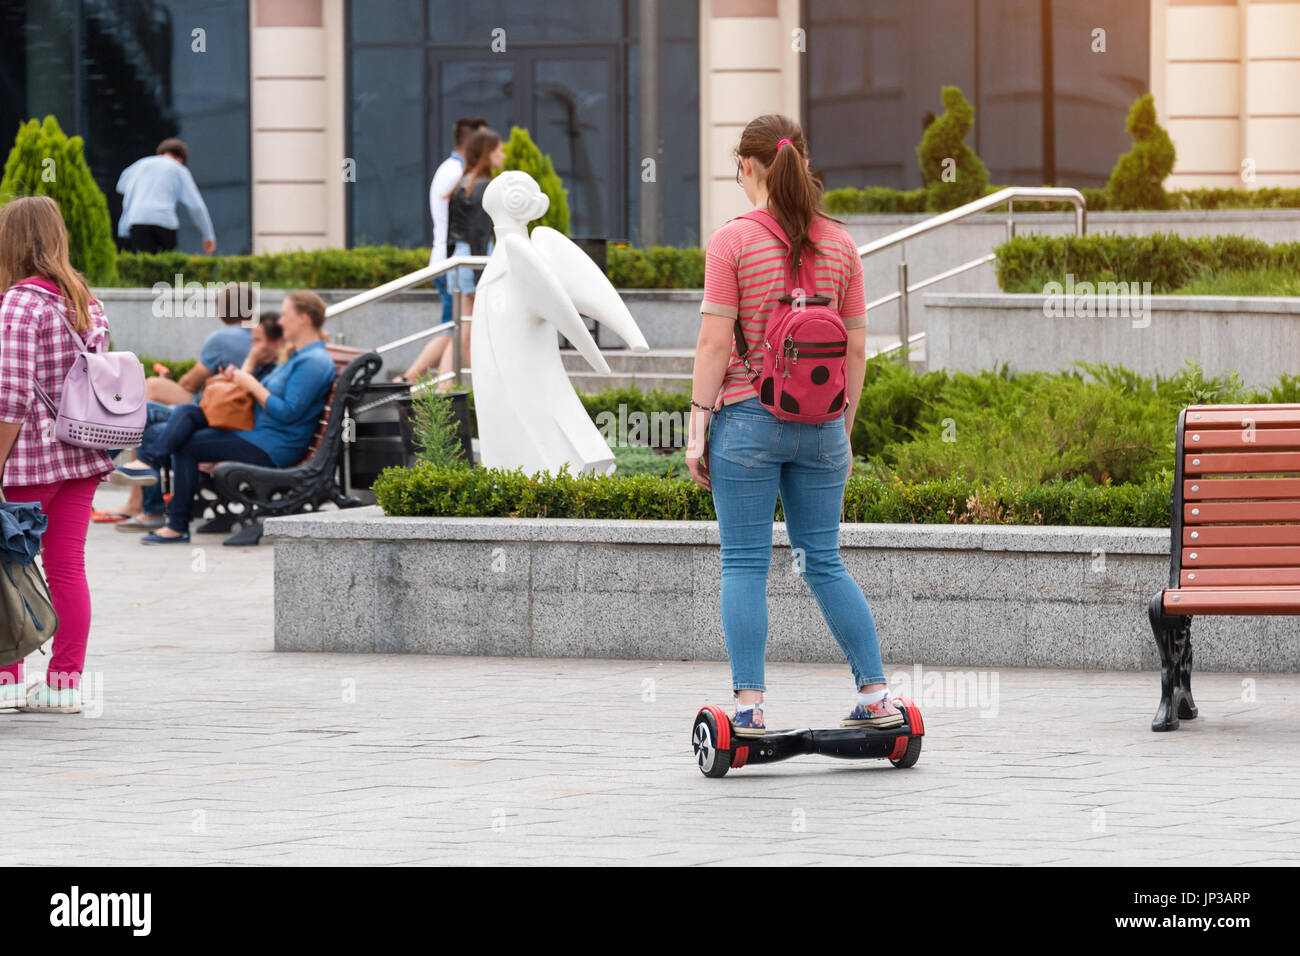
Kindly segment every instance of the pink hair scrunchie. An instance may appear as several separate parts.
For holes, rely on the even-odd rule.
[[[785,145],[789,145],[794,146],[791,140],[787,138],[782,138],[778,143],[777,150],[779,151],[781,147]]]

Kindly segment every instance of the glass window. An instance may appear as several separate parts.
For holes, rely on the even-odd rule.
[[[411,0],[364,0],[364,2],[349,4],[349,28],[352,41],[364,43],[377,42],[408,43],[421,41],[425,31],[423,10],[420,4]]]
[[[550,156],[557,173],[564,182],[570,213],[570,235],[608,236],[613,219],[612,200],[611,161],[618,139],[609,93],[615,87],[611,61],[603,59],[546,60],[535,63],[533,84],[535,127],[530,133]]]
[[[828,187],[875,185],[911,189],[922,185],[915,154],[926,114],[941,112],[941,86],[956,84],[975,107],[975,129],[968,142],[987,164],[993,184],[1042,184],[1048,159],[1043,132],[1042,0],[803,0],[809,48],[819,53],[804,58],[804,124],[815,162]],[[1050,4],[1054,60],[1049,94],[1053,104],[1056,181],[1068,185],[1101,185],[1128,142],[1123,123],[1133,100],[1148,88],[1149,3],[1115,0],[1084,4],[1055,0]],[[1103,59],[1090,52],[1091,30],[1105,24],[1109,48]]]
[[[20,121],[53,113],[66,133],[85,138],[87,161],[108,202],[115,232],[123,198],[114,190],[121,171],[137,159],[154,153],[161,139],[179,135],[189,147],[189,165],[211,214],[220,252],[245,253],[250,250],[250,130],[247,2],[238,0],[21,0],[0,7],[0,78],[7,93],[0,105],[6,140]],[[186,211],[180,210],[179,248],[198,253],[201,240]],[[196,28],[202,28],[202,50],[194,49]]]
[[[624,240],[639,229],[641,159],[650,151],[640,143],[638,3],[634,0],[478,0],[471,4],[449,0],[429,0],[419,8],[426,21],[402,20],[407,35],[399,43],[393,24],[359,24],[358,17],[385,17],[389,5],[356,1],[349,3],[350,115],[349,154],[358,160],[358,182],[350,195],[349,242],[427,243],[433,231],[427,197],[431,176],[452,148],[452,126],[458,117],[481,114],[505,139],[513,124],[528,129],[537,146],[551,158],[568,191],[571,234]],[[699,177],[698,92],[698,0],[660,0],[660,79],[662,160],[658,170],[664,243],[698,242]],[[381,91],[402,101],[382,108],[379,116],[363,117]],[[425,85],[411,83],[413,55],[423,56]],[[493,39],[504,40],[505,51],[491,52]],[[422,145],[412,145],[412,131],[422,137]]]
[[[623,4],[615,0],[475,0],[471,4],[461,0],[429,0],[430,41],[438,45],[480,45],[486,52],[494,39],[504,39],[506,53],[510,52],[512,44],[551,40],[599,39],[613,40],[620,38],[622,29]]]
[[[1055,159],[1058,183],[1073,186],[1103,186],[1119,156],[1132,146],[1125,125],[1130,105],[1149,89],[1149,19],[1132,15],[1130,0],[1096,0],[1080,10],[1077,4],[1055,0],[1053,7],[1053,33],[1055,104]],[[1106,26],[1106,53],[1092,52],[1092,31],[1099,26]]]
[[[389,243],[410,247],[428,245],[431,230],[424,151],[423,97],[420,83],[411,80],[422,75],[422,48],[410,47],[357,48],[352,56],[351,117],[352,156],[357,160],[356,182],[350,185],[353,245]]]

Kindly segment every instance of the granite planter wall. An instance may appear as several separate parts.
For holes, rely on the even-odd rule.
[[[277,650],[705,660],[726,659],[718,607],[720,556],[716,523],[551,519],[392,518],[373,507],[271,519],[264,526],[275,551],[275,645]],[[1145,609],[1150,596],[1167,581],[1169,533],[1151,529],[845,524],[841,533],[844,561],[870,601],[888,668],[921,664],[1133,669],[1158,667]],[[1197,670],[1292,671],[1300,666],[1300,629],[1288,618],[1201,618],[1193,625]],[[783,524],[776,524],[769,589],[770,629],[768,660],[843,663],[805,583],[795,574]]]
[[[1296,355],[1300,353],[1300,297],[1150,296],[1150,312],[1137,319],[1127,313],[1084,317],[1083,305],[1064,297],[1050,304],[1044,295],[1014,294],[922,294],[926,367],[975,372],[996,367],[1001,361],[1020,371],[1068,369],[1074,361],[1119,364],[1144,374],[1176,375],[1187,359],[1195,359],[1209,376],[1236,370],[1247,384],[1271,384],[1283,373],[1296,374]],[[1090,304],[1093,312],[1105,301],[1099,297]]]

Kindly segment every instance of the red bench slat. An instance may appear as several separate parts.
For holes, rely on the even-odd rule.
[[[1263,501],[1215,502],[1196,502],[1184,504],[1183,519],[1186,524],[1195,524],[1300,521],[1300,501],[1286,500],[1269,500]]]
[[[1300,426],[1300,404],[1260,405],[1193,406],[1188,408],[1184,419],[1187,430],[1202,428],[1243,428],[1243,421],[1251,421],[1258,427],[1268,427],[1292,425]]]
[[[1216,546],[1291,545],[1300,546],[1300,525],[1288,524],[1270,525],[1195,526],[1183,528],[1182,541],[1185,548]]]
[[[1193,587],[1236,586],[1251,587],[1286,586],[1300,586],[1300,568],[1258,567],[1254,568],[1217,568],[1185,569],[1180,572],[1179,581],[1182,588]]]
[[[1280,546],[1236,547],[1217,547],[1183,546],[1182,569],[1205,567],[1238,568],[1278,566],[1300,566],[1300,547]]]
[[[1183,483],[1183,498],[1191,501],[1212,499],[1249,500],[1300,498],[1300,478],[1266,478],[1203,478],[1185,479]]]
[[[1300,429],[1288,428],[1257,428],[1249,430],[1238,428],[1234,429],[1187,429],[1184,440],[1184,447],[1187,452],[1205,449],[1217,450],[1248,451],[1255,449],[1300,449]]]
[[[1184,473],[1189,475],[1212,474],[1257,474],[1294,473],[1300,472],[1300,452],[1275,452],[1205,453],[1187,452],[1184,461]]]
[[[1163,606],[1168,613],[1179,614],[1242,614],[1265,615],[1271,614],[1286,615],[1300,613],[1300,587],[1246,588],[1211,588],[1170,589],[1164,592]]]

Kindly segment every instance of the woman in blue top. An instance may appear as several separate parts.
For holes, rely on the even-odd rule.
[[[175,416],[157,445],[140,447],[137,460],[147,469],[158,469],[171,460],[173,491],[166,526],[141,538],[145,544],[187,543],[200,461],[238,461],[272,467],[291,467],[302,459],[317,428],[335,372],[334,363],[325,346],[321,331],[325,318],[325,303],[313,292],[301,291],[288,294],[283,301],[280,323],[286,341],[294,351],[288,361],[260,381],[248,372],[227,365],[220,375],[244,387],[255,399],[254,428],[242,431],[199,426],[191,416]],[[141,469],[118,469],[138,477]]]

